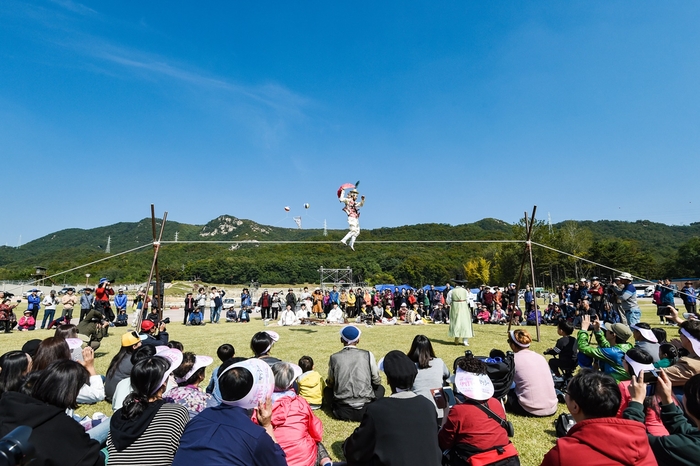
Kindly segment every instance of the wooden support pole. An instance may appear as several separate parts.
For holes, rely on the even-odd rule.
[[[147,304],[148,300],[147,302],[150,287],[157,265],[157,261],[160,248],[160,244],[162,237],[168,213],[164,211],[164,214],[160,231],[157,240],[156,240],[154,236],[154,255],[151,268],[149,274],[148,280],[146,285],[144,301],[144,309]],[[136,324],[137,331],[140,330],[141,323],[143,318],[143,309],[138,315],[136,320],[137,326]],[[152,204],[152,209],[154,207]]]
[[[528,218],[527,212],[524,212],[526,235],[526,239],[525,248],[521,259],[521,263],[518,276],[516,288],[517,292],[521,289],[521,285],[525,262],[529,253],[530,257],[531,268],[532,270],[532,262],[531,239],[532,232],[536,210],[537,206],[533,206],[532,221],[530,222]],[[510,332],[512,323],[514,308],[509,311],[508,333]],[[537,341],[539,341],[539,325],[537,325]],[[514,305],[518,306],[519,298]],[[533,296],[535,300],[534,293],[534,287],[533,290]],[[533,280],[533,288],[534,286],[534,278]]]
[[[155,245],[156,241],[160,242],[160,240],[156,240],[156,226],[155,209],[154,204],[151,204],[152,235],[154,244],[155,278],[156,283],[154,293],[157,296],[159,320],[162,319],[163,299],[164,298],[161,294],[160,276],[157,258],[157,254]],[[164,226],[163,224],[161,227],[161,233]],[[151,301],[151,305],[153,305],[153,301]],[[150,279],[149,284],[150,286]]]

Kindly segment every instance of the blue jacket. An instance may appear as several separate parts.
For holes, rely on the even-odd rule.
[[[336,291],[330,291],[329,295],[330,299],[330,303],[336,303],[340,304],[339,301],[339,293]]]
[[[35,314],[40,308],[41,299],[37,294],[35,297],[32,293],[27,296],[28,306],[28,310],[32,310]]]
[[[198,464],[210,466],[226,465],[235,466],[287,466],[286,457],[280,446],[274,442],[262,427],[252,422],[244,408],[222,405],[205,409],[188,423],[182,436],[172,466],[189,466]]]
[[[661,303],[664,305],[674,305],[674,289],[664,286],[657,285],[655,290],[659,290],[661,294]]]
[[[127,295],[123,294],[122,295],[118,294],[114,296],[114,304],[116,308],[121,308],[126,309],[126,308],[128,304],[128,299]]]
[[[686,294],[682,295],[681,296],[685,304],[695,304],[697,300],[696,290],[691,286],[685,286],[681,291]]]

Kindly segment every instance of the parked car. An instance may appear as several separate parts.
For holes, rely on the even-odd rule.
[[[235,299],[233,298],[224,298],[223,301],[223,310],[225,311],[231,309],[233,309],[235,305]]]

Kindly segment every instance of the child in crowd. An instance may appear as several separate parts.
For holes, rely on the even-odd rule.
[[[125,309],[120,309],[115,322],[115,326],[120,327],[124,327],[128,325],[128,316]]]
[[[216,405],[221,404],[222,399],[218,383],[218,375],[221,365],[213,370],[209,384],[206,389],[206,393],[211,394],[213,398],[212,402]],[[226,343],[221,345],[217,350],[217,357],[221,360],[222,364],[235,357],[235,348],[230,344]]]
[[[299,395],[303,397],[309,404],[313,410],[321,408],[322,404],[323,391],[325,387],[325,381],[318,372],[314,370],[314,360],[309,356],[302,356],[297,364],[302,369],[302,373],[297,380]]]
[[[543,354],[555,356],[549,360],[549,366],[552,371],[557,377],[561,377],[562,372],[571,374],[577,365],[577,341],[572,335],[574,328],[573,323],[563,320],[558,323],[557,332],[560,337],[557,341],[555,347],[545,350]]]
[[[655,368],[666,368],[671,366],[675,364],[678,359],[678,352],[677,348],[673,345],[669,343],[664,343],[659,346],[659,360],[653,364]]]
[[[480,310],[477,314],[477,320],[479,325],[483,325],[484,323],[488,323],[490,320],[491,316],[486,306],[482,306]]]
[[[28,309],[24,311],[24,315],[19,319],[17,327],[19,331],[30,331],[35,330],[36,322],[31,310]]]

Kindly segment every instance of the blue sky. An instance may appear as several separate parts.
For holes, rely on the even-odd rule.
[[[0,244],[17,245],[66,227],[88,228],[148,217],[151,203],[177,221],[201,224],[224,213],[266,224],[293,227],[292,216],[302,215],[304,227],[346,228],[346,221],[334,193],[340,184],[361,180],[360,191],[368,197],[361,219],[364,228],[432,222],[462,224],[490,216],[514,223],[536,203],[540,218],[644,220],[681,225],[700,220],[700,200],[696,195],[700,140],[700,4],[695,2],[209,2],[77,2],[70,0],[27,2],[4,0],[0,8],[0,155],[3,165],[3,221]]]

